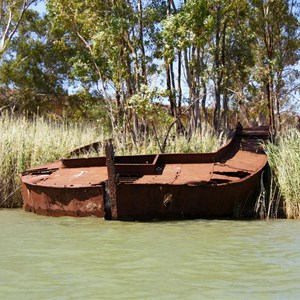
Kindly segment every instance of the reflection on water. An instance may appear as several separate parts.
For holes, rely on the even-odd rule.
[[[161,299],[296,299],[300,297],[300,221],[279,220],[267,222],[263,221],[212,221],[202,220],[171,222],[137,223],[105,221],[97,218],[59,218],[43,217],[17,210],[0,210],[0,299]]]

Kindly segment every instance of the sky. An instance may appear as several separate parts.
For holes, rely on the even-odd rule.
[[[35,9],[40,13],[42,14],[45,13],[46,9],[45,5],[45,1],[39,1],[35,6],[34,4],[34,9]]]

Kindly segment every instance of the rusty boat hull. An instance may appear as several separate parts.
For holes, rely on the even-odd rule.
[[[262,148],[262,144],[269,139],[269,127],[255,127],[245,129],[241,128],[237,129],[231,141],[217,152],[197,154],[170,154],[119,156],[114,157],[108,153],[105,157],[63,159],[58,161],[33,168],[24,172],[21,178],[24,209],[39,214],[51,216],[94,216],[112,220],[137,220],[141,221],[154,220],[207,218],[243,218],[253,216],[255,203],[262,189],[263,176],[268,165],[267,157]]]

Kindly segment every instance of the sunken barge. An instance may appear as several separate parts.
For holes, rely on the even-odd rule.
[[[268,165],[267,157],[263,150],[263,143],[269,139],[270,135],[268,126],[248,128],[237,127],[234,135],[230,142],[216,152],[196,154],[164,154],[150,155],[114,156],[111,143],[106,145],[106,157],[78,158],[64,159],[36,167],[26,171],[21,175],[23,202],[25,211],[50,216],[94,216],[111,220],[127,220],[136,221],[205,218],[244,218],[253,216],[255,203],[261,192],[264,172]]]

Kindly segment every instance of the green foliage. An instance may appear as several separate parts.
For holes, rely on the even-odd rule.
[[[10,105],[21,111],[25,110],[32,111],[51,109],[54,94],[57,98],[67,94],[63,85],[68,71],[66,63],[66,57],[72,54],[61,50],[55,42],[56,37],[49,33],[51,26],[47,17],[41,18],[37,12],[28,9],[24,15],[24,21],[19,27],[19,35],[12,40],[10,49],[0,65],[0,83],[2,87],[11,92]]]
[[[71,95],[67,98],[68,104],[64,111],[65,117],[69,120],[86,122],[90,122],[102,124],[103,127],[108,127],[108,118],[106,113],[105,104],[102,96],[96,95],[92,95],[86,91],[80,91],[75,94]]]
[[[156,124],[166,125],[171,123],[171,118],[168,112],[164,107],[162,103],[163,103],[163,92],[158,90],[157,88],[152,89],[148,86],[142,84],[140,92],[134,95],[128,100],[128,104],[140,118],[146,118],[148,122]]]
[[[1,59],[9,47],[11,41],[16,34],[19,28],[23,21],[24,15],[29,8],[33,4],[39,0],[1,0],[0,5],[0,59]]]
[[[4,96],[0,98],[0,107],[9,105],[21,111],[44,112],[55,111],[58,106],[63,106],[69,93],[73,94],[69,103],[75,117],[102,115],[104,102],[106,113],[105,120],[109,120],[112,128],[116,126],[133,129],[135,137],[139,130],[134,123],[148,127],[155,115],[164,114],[168,109],[155,110],[155,102],[159,103],[160,92],[154,95],[144,92],[144,86],[154,86],[154,82],[160,82],[160,88],[168,96],[172,115],[180,114],[184,109],[182,103],[185,98],[187,105],[193,104],[185,116],[188,133],[198,130],[203,118],[217,129],[229,126],[229,118],[234,114],[231,110],[238,110],[236,117],[248,123],[262,114],[277,114],[279,127],[281,111],[292,103],[292,98],[299,90],[300,73],[297,67],[299,60],[299,9],[295,1],[281,0],[194,0],[180,1],[148,0],[127,1],[123,0],[83,1],[47,0],[47,13],[42,17],[27,7],[22,14],[21,1],[14,1],[16,5],[12,8],[13,1],[6,0],[1,2],[0,38],[5,31],[10,9],[14,10],[11,25],[16,24],[21,12],[22,19],[9,41],[10,48],[5,47],[0,64],[0,86]],[[96,93],[101,100],[100,111],[94,100]],[[213,118],[208,118],[208,111],[213,111]],[[168,74],[167,79],[162,74]]]
[[[272,1],[266,0],[251,0],[250,21],[251,28],[256,39],[256,46],[253,50],[256,58],[256,69],[253,70],[253,79],[256,81],[258,89],[266,93],[266,104],[268,104],[268,113],[273,127],[280,127],[280,110],[290,99],[290,94],[299,88],[299,83],[297,83],[299,76],[297,69],[300,54],[299,23],[295,10],[298,9],[296,2],[285,0],[276,0]],[[291,78],[294,83],[291,84]]]

